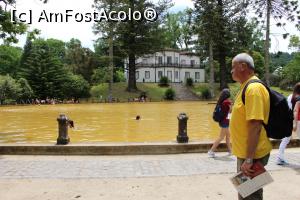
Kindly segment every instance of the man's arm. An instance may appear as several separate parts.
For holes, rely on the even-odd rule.
[[[246,159],[253,159],[255,155],[256,150],[259,139],[263,121],[261,120],[249,120],[248,123],[248,134],[247,151],[247,155]],[[241,167],[241,169],[245,175],[249,176],[254,172],[251,168],[253,164],[253,163],[244,162]]]

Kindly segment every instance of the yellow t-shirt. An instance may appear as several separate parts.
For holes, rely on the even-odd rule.
[[[270,106],[269,94],[266,88],[260,83],[253,83],[249,84],[247,89],[245,93],[245,105],[243,104],[242,99],[242,93],[243,89],[248,81],[252,79],[259,79],[255,76],[251,77],[251,78],[241,85],[240,90],[236,97],[232,110],[232,113],[229,126],[230,130],[232,146],[232,150],[233,154],[240,158],[246,158],[247,154],[247,144],[248,134],[247,121],[253,119],[258,120],[262,120],[265,124],[268,122]],[[260,158],[266,155],[271,151],[272,147],[271,143],[268,137],[267,137],[265,129],[262,127],[259,139],[254,158]]]

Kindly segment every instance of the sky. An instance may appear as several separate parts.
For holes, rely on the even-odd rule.
[[[55,13],[65,13],[66,10],[73,10],[73,16],[77,13],[81,13],[82,14],[94,11],[92,5],[94,0],[49,0],[47,4],[43,4],[38,0],[17,0],[16,9],[18,14],[25,12],[27,16],[23,15],[23,18],[29,21],[29,10],[32,10],[32,23],[30,26],[30,30],[36,28],[42,31],[40,37],[47,39],[52,38],[62,40],[67,42],[72,38],[77,38],[82,42],[82,46],[87,47],[93,49],[93,41],[97,39],[97,37],[92,30],[93,22],[75,22],[74,18],[68,22],[56,22],[58,23],[53,22],[51,23],[43,21],[37,22],[40,16],[42,11],[45,10],[49,14],[50,12]],[[283,39],[282,34],[286,32],[286,30],[291,33],[299,36],[300,31],[297,31],[293,24],[287,24],[284,31],[284,29],[276,27],[275,22],[271,24],[271,42],[272,40],[271,52],[279,52],[277,51],[292,52],[288,48],[289,40],[289,36],[287,39]],[[192,0],[173,0],[174,5],[171,9],[171,12],[175,12],[183,10],[188,7],[192,8],[193,4]],[[24,46],[26,36],[24,35],[19,37],[20,42],[16,45],[22,47]]]

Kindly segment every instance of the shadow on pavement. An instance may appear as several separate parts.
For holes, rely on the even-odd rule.
[[[228,156],[225,156],[215,157],[214,160],[227,161],[231,161],[229,162],[234,161],[236,160],[230,156],[226,155]]]

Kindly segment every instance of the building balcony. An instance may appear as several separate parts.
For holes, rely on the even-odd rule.
[[[152,63],[136,63],[136,68],[154,68],[167,67],[184,68],[205,68],[201,65],[197,64],[198,65],[194,64],[195,65],[187,64],[171,63],[154,63],[156,64]],[[128,66],[128,63],[126,63],[126,66]]]

